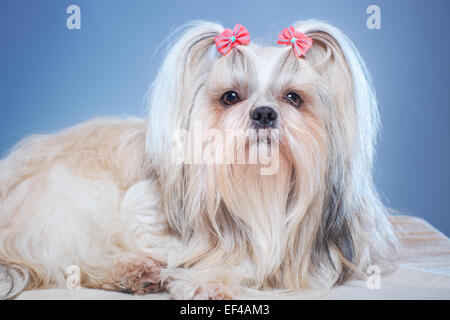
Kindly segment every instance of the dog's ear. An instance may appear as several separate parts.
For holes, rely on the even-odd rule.
[[[224,31],[223,26],[213,23],[200,21],[196,21],[187,24],[175,31],[167,40],[168,49],[161,67],[149,91],[148,97],[149,111],[149,127],[147,135],[146,146],[153,173],[156,173],[161,183],[162,192],[171,196],[164,198],[164,205],[169,216],[168,220],[171,228],[179,234],[184,234],[188,232],[185,213],[185,176],[184,165],[176,163],[172,158],[175,148],[175,135],[189,129],[191,114],[195,99],[207,79],[210,70],[217,57],[215,46],[215,37]]]
[[[147,139],[147,149],[150,153],[153,162],[163,161],[162,163],[169,161],[171,144],[175,130],[187,129],[194,98],[205,81],[212,63],[217,56],[214,46],[215,42],[214,38],[224,30],[223,26],[213,23],[201,21],[193,21],[179,28],[166,40],[168,49],[163,63],[149,91],[148,97],[150,120],[150,124]]]
[[[350,145],[342,146],[346,150],[358,151],[358,160],[371,171],[375,144],[379,126],[379,115],[376,97],[370,74],[362,58],[352,42],[345,34],[335,27],[323,22],[315,20],[308,20],[294,24],[294,28],[304,33],[313,39],[313,46],[304,56],[319,74],[325,79],[334,98],[334,112],[336,117],[341,123],[344,137]],[[358,146],[357,150],[354,145]]]
[[[304,57],[323,79],[327,87],[330,116],[327,123],[329,146],[321,220],[319,224],[312,258],[318,270],[328,261],[337,272],[336,281],[344,278],[349,268],[360,266],[372,257],[381,255],[382,248],[393,239],[384,208],[379,200],[373,184],[372,167],[374,151],[379,125],[379,116],[375,93],[370,76],[365,64],[352,42],[338,29],[321,21],[309,20],[294,24],[294,28],[313,39],[313,45]]]

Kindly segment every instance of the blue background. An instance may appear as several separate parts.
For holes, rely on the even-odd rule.
[[[383,134],[378,149],[375,177],[376,184],[385,204],[402,213],[422,217],[450,236],[450,170],[449,127],[450,55],[449,35],[450,27],[450,0],[409,1],[350,0],[344,1],[292,0],[274,1],[249,0],[205,1],[151,1],[135,0],[121,1],[89,0],[82,1],[48,0],[35,1],[0,0],[0,152],[3,156],[18,141],[29,134],[52,132],[99,115],[130,115],[145,116],[144,95],[155,74],[160,58],[155,52],[158,46],[172,30],[189,20],[202,19],[220,22],[232,28],[238,22],[250,29],[253,39],[264,39],[274,44],[279,31],[299,19],[317,18],[332,23],[347,33],[359,49],[372,73],[379,98],[383,125]],[[66,7],[75,3],[81,7],[81,30],[67,30],[66,25]],[[368,30],[366,26],[366,9],[371,3],[381,7],[381,30]]]

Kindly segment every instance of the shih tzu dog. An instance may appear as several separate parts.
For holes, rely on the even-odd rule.
[[[378,198],[372,179],[372,166],[379,121],[376,98],[370,77],[363,61],[351,41],[335,27],[314,19],[296,23],[279,34],[278,46],[266,47],[250,42],[249,32],[240,24],[232,30],[210,22],[193,22],[178,30],[149,92],[149,119],[100,119],[91,121],[52,135],[37,135],[24,139],[0,164],[0,288],[4,298],[12,297],[23,289],[66,287],[68,269],[77,271],[80,286],[144,294],[166,289],[176,299],[215,299],[238,298],[246,290],[282,289],[290,292],[309,289],[327,289],[352,277],[362,277],[371,264],[384,265],[395,249],[395,237],[386,210]],[[264,155],[270,160],[263,163],[258,155]]]

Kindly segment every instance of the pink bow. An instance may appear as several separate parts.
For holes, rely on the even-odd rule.
[[[247,45],[250,41],[250,36],[248,30],[243,26],[237,23],[233,30],[226,28],[220,35],[215,37],[215,42],[217,50],[224,56],[230,52],[232,48],[236,47],[238,45]]]
[[[312,39],[300,32],[298,32],[291,26],[282,30],[278,37],[277,43],[284,45],[292,45],[294,49],[294,52],[297,57],[301,57],[303,55],[311,48],[312,44]]]

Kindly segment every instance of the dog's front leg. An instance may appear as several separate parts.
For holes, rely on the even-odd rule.
[[[235,299],[240,295],[243,283],[249,278],[248,271],[251,275],[251,264],[244,264],[245,259],[242,254],[231,253],[223,246],[213,245],[199,235],[186,242],[179,239],[174,239],[168,254],[167,263],[166,267],[161,270],[161,278],[164,285],[174,299],[187,299],[212,300]]]

